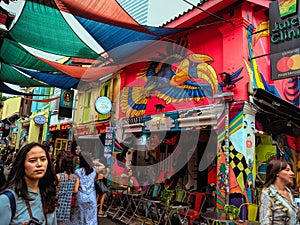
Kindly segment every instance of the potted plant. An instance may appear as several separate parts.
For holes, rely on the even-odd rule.
[[[161,200],[167,205],[170,205],[170,202],[173,197],[175,193],[175,191],[173,190],[168,189],[164,189],[161,193],[160,198],[161,196]]]
[[[239,215],[240,211],[239,208],[234,205],[226,204],[224,207],[224,211],[227,217],[227,219],[232,220],[236,219]]]

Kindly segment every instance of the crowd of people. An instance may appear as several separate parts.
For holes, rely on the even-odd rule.
[[[38,224],[49,225],[81,225],[93,225],[97,224],[97,218],[106,216],[103,209],[104,202],[107,196],[106,192],[99,195],[96,194],[94,183],[96,179],[102,179],[107,186],[107,180],[110,170],[104,157],[98,160],[92,159],[92,155],[86,151],[81,151],[80,146],[74,144],[73,154],[69,152],[59,152],[54,160],[51,157],[46,146],[38,143],[31,143],[26,145],[17,152],[9,163],[6,163],[9,153],[3,155],[3,160],[0,165],[1,174],[4,170],[5,165],[9,172],[7,180],[3,172],[3,181],[1,181],[0,193],[7,191],[11,192],[14,198],[15,206],[11,206],[11,199],[7,196],[3,194],[0,195],[0,216],[1,224],[5,225],[14,224],[20,224],[25,225],[30,224],[30,221],[34,221]],[[133,180],[131,172],[126,170],[125,175]],[[137,185],[136,179],[132,185]]]
[[[108,176],[110,172],[105,159],[93,160],[91,154],[85,151],[81,151],[80,147],[76,145],[76,151],[72,155],[67,153],[62,156],[58,156],[53,163],[46,147],[36,142],[25,145],[14,156],[10,164],[5,165],[11,167],[6,180],[0,188],[0,220],[2,225],[13,225],[17,224],[28,225],[33,221],[37,224],[48,225],[94,225],[98,223],[97,218],[106,216],[103,209],[104,202],[107,197],[107,193],[97,194],[95,187],[95,179],[101,179],[107,185]],[[295,176],[291,166],[288,162],[280,160],[273,160],[268,163],[266,173],[264,187],[261,193],[259,213],[259,223],[263,225],[299,225],[300,211],[291,192]],[[133,174],[132,168],[128,167],[120,177],[123,180],[127,180],[121,184],[125,185],[135,192],[140,192],[142,188]],[[8,191],[13,195],[2,194]]]
[[[18,151],[18,149],[10,148],[11,147],[6,147],[2,150],[1,151],[1,155],[0,153],[1,157],[0,160],[1,166],[3,163],[3,167],[6,166],[7,168],[11,168],[12,164],[12,163],[14,160],[16,156],[16,154]]]

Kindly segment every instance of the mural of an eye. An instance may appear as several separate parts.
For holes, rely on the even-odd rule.
[[[244,120],[244,129],[246,129],[248,125],[246,120],[245,122]]]
[[[255,122],[251,122],[251,128],[253,132],[255,129]]]

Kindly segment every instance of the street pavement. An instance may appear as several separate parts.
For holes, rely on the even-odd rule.
[[[112,220],[110,216],[109,216],[105,218],[99,218],[98,216],[98,225],[124,225],[126,224],[117,220]],[[140,221],[134,221],[134,220],[130,222],[131,223],[127,225],[140,225],[143,223]],[[149,224],[147,221],[146,224]]]
[[[98,218],[98,225],[124,225],[124,223],[122,223],[116,220],[113,220],[108,217],[106,218]]]

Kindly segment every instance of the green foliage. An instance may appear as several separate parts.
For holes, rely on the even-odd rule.
[[[3,96],[3,95],[0,91],[0,101],[4,101],[8,99],[9,98],[11,97]]]
[[[226,215],[230,217],[231,216],[233,217],[229,219],[233,219],[237,218],[240,212],[239,208],[234,205],[226,204],[224,207],[224,211],[226,214]]]
[[[173,190],[168,189],[164,189],[161,193],[160,195],[161,199],[164,203],[168,204],[175,194],[175,191]]]

